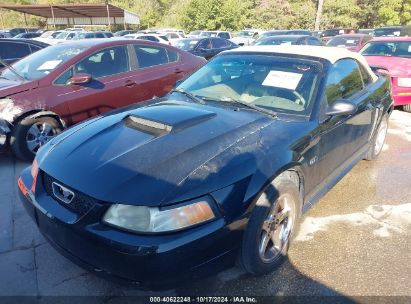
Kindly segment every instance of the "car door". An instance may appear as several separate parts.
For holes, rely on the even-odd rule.
[[[69,124],[76,123],[105,112],[135,102],[138,96],[132,77],[136,72],[133,68],[129,56],[127,46],[114,46],[101,49],[82,59],[73,66],[54,81],[54,94],[56,99],[60,99],[58,103],[66,103],[71,114]],[[83,85],[71,85],[67,83],[74,74],[85,73],[92,76],[91,82]]]
[[[208,60],[214,56],[214,51],[212,50],[212,46],[211,39],[209,38],[205,38],[200,41],[197,46],[194,53],[198,56],[201,56]]]
[[[319,175],[322,180],[337,172],[361,154],[367,146],[370,132],[372,128],[373,114],[372,97],[364,84],[363,77],[360,70],[359,65],[354,59],[346,58],[338,61],[330,68],[327,74],[326,87],[326,97],[323,101],[323,115],[320,126],[320,146],[319,156],[317,161],[319,168]],[[344,100],[356,105],[356,109],[355,113],[348,115],[343,115],[325,116],[326,108],[339,100]]]
[[[185,65],[181,60],[179,53],[167,47],[149,45],[145,44],[133,44],[133,51],[138,68],[137,73],[133,74],[132,79],[138,89],[138,101],[145,100],[166,95],[175,85],[176,81],[184,77]]]

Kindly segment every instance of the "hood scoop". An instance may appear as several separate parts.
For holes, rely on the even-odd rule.
[[[123,119],[126,126],[152,135],[159,136],[173,132],[175,133],[208,120],[216,116],[216,113],[210,111],[202,110],[193,107],[174,104],[169,104],[165,103],[138,109]]]
[[[172,132],[173,126],[168,125],[163,123],[154,121],[139,117],[135,116],[129,116],[125,118],[125,125],[130,128],[133,128],[140,131],[156,136],[160,136],[164,134]]]

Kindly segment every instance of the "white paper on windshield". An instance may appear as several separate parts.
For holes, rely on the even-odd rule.
[[[355,42],[355,40],[347,40],[347,44],[354,44]]]
[[[408,48],[408,52],[411,52],[411,45],[409,45]]]
[[[191,40],[189,44],[191,45],[193,45],[197,44],[198,41],[197,40],[193,40],[192,41]]]
[[[339,34],[344,34],[344,30],[339,30]]]
[[[264,86],[269,86],[283,88],[293,90],[295,90],[299,83],[302,77],[302,74],[298,73],[279,71],[271,70],[268,74],[262,84]]]
[[[401,31],[400,33],[400,31],[397,31],[393,32],[393,35],[396,36],[400,36]]]
[[[63,60],[50,60],[45,62],[40,66],[36,69],[39,71],[46,70],[51,70],[57,67],[62,61]]]
[[[290,45],[293,43],[289,41],[290,42],[282,42],[281,45]]]

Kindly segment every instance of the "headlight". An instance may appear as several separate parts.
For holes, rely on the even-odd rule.
[[[403,87],[411,87],[411,78],[397,78],[397,82],[398,86]]]
[[[174,207],[161,209],[152,207],[138,206],[118,204],[112,205],[104,215],[103,222],[113,226],[132,231],[149,233],[174,231],[208,221],[216,217],[210,205],[210,198],[203,197],[183,205]]]

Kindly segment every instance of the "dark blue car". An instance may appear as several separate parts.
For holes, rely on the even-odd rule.
[[[203,57],[208,60],[209,60],[216,55],[223,51],[224,51],[236,48],[239,46],[229,40],[217,37],[199,37],[197,38],[186,38],[177,40],[173,45],[174,46],[191,53],[197,56]]]
[[[390,92],[390,79],[374,74],[361,56],[343,49],[305,46],[264,46],[242,48],[222,53],[189,77],[166,97],[121,109],[89,120],[71,128],[56,137],[40,149],[32,166],[23,171],[18,183],[23,204],[47,240],[61,253],[76,263],[97,274],[146,287],[152,287],[206,275],[232,265],[237,258],[246,271],[257,275],[272,271],[283,259],[296,232],[300,215],[314,204],[360,160],[376,158],[382,149],[393,104]]]

